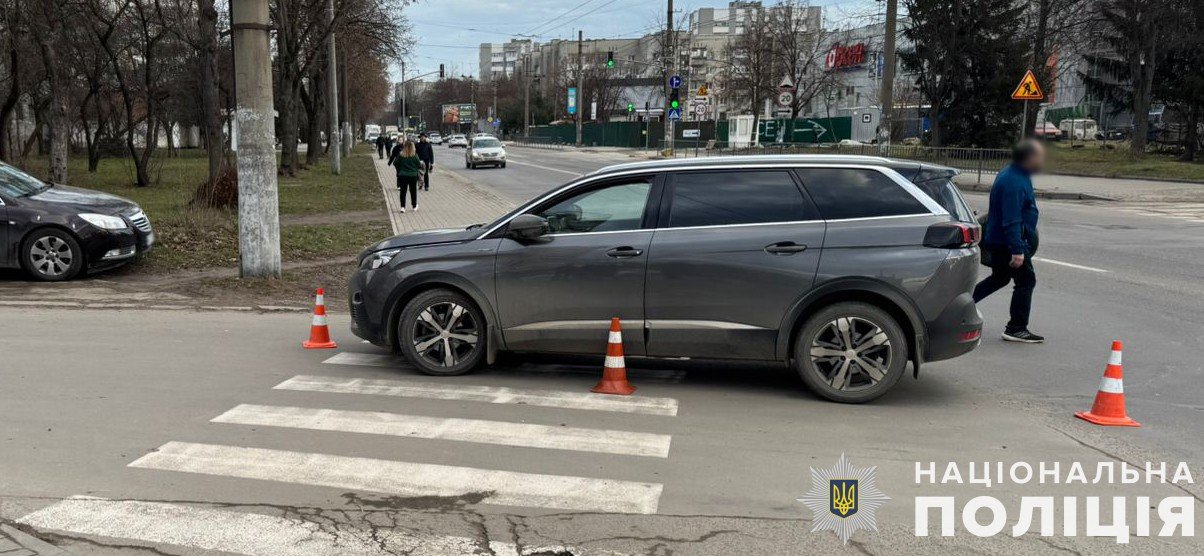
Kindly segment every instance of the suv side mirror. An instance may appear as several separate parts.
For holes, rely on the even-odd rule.
[[[531,214],[523,214],[516,217],[509,222],[506,232],[506,237],[519,241],[534,241],[545,235],[551,230],[548,222],[545,218]]]

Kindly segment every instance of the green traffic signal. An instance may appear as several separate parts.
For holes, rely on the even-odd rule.
[[[670,102],[670,107],[674,109],[676,109],[680,107],[680,101],[676,99],[672,99]]]
[[[635,108],[634,104],[632,103],[628,103],[627,108],[627,110],[630,114],[630,112],[634,112]]]
[[[606,64],[608,68],[613,68],[615,65],[615,63],[613,59],[609,60],[608,60]]]

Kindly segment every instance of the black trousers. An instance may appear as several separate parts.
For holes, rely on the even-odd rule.
[[[398,175],[398,186],[400,193],[400,204],[401,208],[405,207],[407,195],[407,188],[411,199],[411,207],[417,207],[417,190],[418,176],[402,176]]]
[[[1010,282],[1015,283],[1010,304],[1010,319],[1005,328],[1005,332],[1016,332],[1027,329],[1031,311],[1032,296],[1036,283],[1036,278],[1031,255],[1026,255],[1024,263],[1018,268],[1013,268],[1009,265],[1011,254],[1004,250],[998,250],[993,253],[991,272],[989,276],[978,283],[973,292],[974,301],[979,302],[1005,286]]]
[[[428,163],[427,170],[428,171],[422,172],[423,188],[425,190],[429,190],[430,182],[430,170],[431,166]]]

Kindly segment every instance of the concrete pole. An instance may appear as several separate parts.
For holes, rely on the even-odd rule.
[[[328,36],[328,92],[327,96],[329,109],[329,129],[327,134],[328,146],[328,151],[332,173],[336,175],[341,174],[341,154],[340,138],[341,132],[339,124],[339,108],[337,58],[334,30]],[[327,21],[328,25],[334,26],[334,0],[327,0]]]
[[[581,102],[582,98],[583,78],[584,69],[583,64],[583,31],[579,30],[578,34],[577,49],[577,59],[576,92],[575,104],[576,108],[576,139],[575,144],[579,147],[583,146],[583,107]]]
[[[880,103],[881,109],[878,134],[879,148],[883,156],[889,156],[892,125],[893,101],[893,89],[895,76],[896,52],[897,0],[886,0],[886,16],[883,55],[885,59],[881,78]]]
[[[339,51],[340,61],[339,67],[340,75],[341,109],[342,109],[342,127],[343,135],[342,139],[343,153],[343,157],[350,157],[352,149],[356,143],[353,138],[352,115],[350,111],[349,94],[347,83],[347,75],[346,52],[344,48]]]
[[[530,100],[530,82],[531,80],[529,64],[530,60],[529,54],[524,57],[524,82],[524,102],[523,123],[524,137],[530,137],[530,132],[529,102]]]
[[[662,83],[664,95],[664,107],[663,111],[664,135],[661,148],[662,152],[672,148],[673,131],[671,127],[672,122],[669,118],[670,106],[670,88],[668,83],[673,71],[676,54],[673,48],[673,0],[668,0],[667,5],[666,31],[663,45],[664,67],[662,74]]]
[[[236,84],[235,119],[239,136],[237,164],[239,199],[239,253],[240,275],[245,278],[281,278],[281,258],[274,125],[274,112],[271,58],[269,43],[269,0],[232,0],[231,5],[232,35]]]

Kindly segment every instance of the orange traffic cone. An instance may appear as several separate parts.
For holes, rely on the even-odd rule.
[[[330,339],[329,330],[327,323],[326,313],[324,301],[324,289],[319,287],[316,291],[315,304],[309,340],[302,343],[303,347],[307,349],[325,349],[336,348],[337,344]]]
[[[1121,426],[1140,427],[1138,423],[1127,416],[1123,389],[1122,344],[1119,340],[1112,343],[1112,351],[1091,411],[1075,413],[1076,417],[1098,425],[1109,426]]]
[[[630,395],[637,389],[627,381],[620,322],[620,318],[612,318],[602,379],[591,391],[597,393],[623,395]]]

